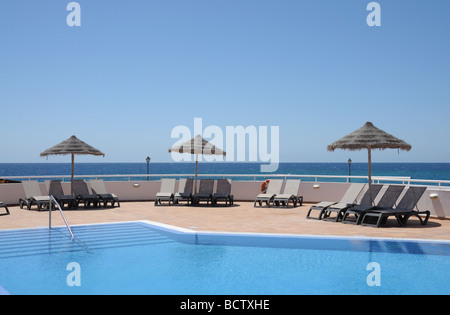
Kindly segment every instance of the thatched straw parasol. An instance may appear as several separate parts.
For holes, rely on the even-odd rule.
[[[195,178],[194,193],[196,193],[197,186],[198,166],[198,158],[199,154],[204,155],[219,155],[226,156],[226,152],[207,141],[207,140],[203,139],[201,135],[197,135],[196,137],[182,144],[169,149],[169,153],[175,152],[178,153],[188,153],[196,155],[196,163]]]
[[[372,149],[378,149],[382,150],[387,149],[396,149],[410,151],[411,149],[411,145],[375,127],[371,122],[367,122],[364,126],[339,140],[327,146],[328,151],[334,151],[335,149],[354,150],[368,149],[368,162],[369,172],[368,176],[369,184],[370,186],[372,181],[371,176],[371,153]]]
[[[74,179],[74,155],[84,155],[105,156],[105,154],[91,146],[80,140],[76,136],[72,136],[72,137],[49,149],[45,151],[40,154],[41,157],[45,157],[51,155],[71,155],[72,159],[72,167],[71,180],[72,186]],[[72,191],[73,193],[73,186]]]

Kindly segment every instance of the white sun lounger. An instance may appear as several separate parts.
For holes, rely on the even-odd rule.
[[[264,201],[269,208],[270,204],[276,196],[280,194],[282,185],[283,184],[283,180],[279,179],[272,179],[274,180],[270,180],[266,193],[259,194],[256,198],[254,203],[254,207],[256,207],[257,202],[258,203],[260,207]]]
[[[50,196],[44,196],[41,191],[38,181],[23,181],[22,184],[24,189],[25,195],[25,199],[23,198],[19,199],[19,203],[21,210],[25,205],[28,210],[31,210],[32,205],[36,204],[40,212],[43,206],[48,208],[50,203]]]
[[[174,178],[163,178],[161,181],[161,186],[160,190],[161,191],[156,194],[155,202],[155,206],[161,205],[162,200],[163,201],[168,201],[170,207],[171,201],[173,204],[174,198],[176,179]]]
[[[301,182],[301,180],[297,180],[289,179],[291,180],[287,180],[283,194],[276,195],[274,199],[273,200],[273,204],[276,205],[280,205],[282,204],[289,208],[289,202],[292,201],[294,207],[296,207],[299,202],[300,206],[303,204],[303,196],[299,196],[299,190]]]

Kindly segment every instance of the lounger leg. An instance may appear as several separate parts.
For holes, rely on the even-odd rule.
[[[293,208],[294,206],[294,200],[291,198],[288,199],[284,201],[283,200],[283,205],[287,208],[289,208],[289,204],[292,200]]]
[[[402,221],[403,225],[406,225],[410,217],[414,215],[415,216],[420,220],[421,225],[425,225],[428,223],[430,215],[431,215],[430,211],[426,210],[428,211],[420,212],[415,212],[404,216],[403,220]],[[421,219],[423,218],[419,215],[422,214],[426,215],[425,219]]]
[[[366,212],[367,211],[364,211],[360,212],[357,216],[357,223],[358,225],[361,224],[361,221]]]
[[[342,219],[342,223],[359,224],[359,218],[358,214],[352,211],[347,210],[344,215]],[[354,214],[355,216],[355,221],[352,221],[346,219],[351,215],[349,214]]]
[[[397,215],[397,213],[395,216],[399,225],[400,226],[404,226],[406,224],[407,218],[405,222],[405,217],[400,216],[402,215]]]
[[[378,218],[376,225],[377,228],[379,228],[384,220],[385,218],[386,217],[382,215],[381,214]]]
[[[431,212],[427,210],[426,212],[425,210],[426,217],[424,221],[423,220],[422,225],[426,225],[428,222],[431,215]]]
[[[339,211],[336,217],[335,223],[336,222],[338,222],[342,220],[344,215],[344,211],[346,210],[343,210]]]
[[[322,208],[315,208],[314,206],[310,208],[307,215],[307,219],[321,220],[324,212],[324,209]],[[312,211],[313,211],[316,210],[320,211],[320,213],[319,217],[312,217],[311,215]]]
[[[346,211],[343,216],[342,220],[343,224],[346,220],[348,215],[349,215],[348,211]]]
[[[8,207],[6,205],[2,205],[2,207],[4,207],[6,211],[6,213],[2,214],[0,214],[0,216],[9,215],[10,215],[10,213]]]
[[[386,220],[386,215],[379,213],[363,213],[365,214],[361,214],[361,220],[360,225],[365,226],[377,227],[378,229]],[[376,223],[370,223],[365,219],[370,218],[369,217],[374,219],[371,221]]]

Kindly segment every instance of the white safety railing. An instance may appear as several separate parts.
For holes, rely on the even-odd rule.
[[[334,175],[307,175],[285,174],[198,174],[198,178],[232,178],[255,181],[262,181],[265,179],[276,178],[287,179],[291,178],[308,179],[315,182],[337,180],[349,183],[355,180],[367,182],[369,176],[356,176]],[[162,178],[177,178],[194,177],[196,174],[117,174],[115,175],[77,175],[76,179],[103,179],[107,181],[138,181],[158,180]],[[372,183],[394,182],[406,185],[413,185],[415,184],[435,186],[449,188],[450,184],[450,180],[440,180],[414,179],[410,177],[392,176],[372,176]],[[50,175],[46,176],[17,176],[3,177],[1,178],[12,180],[20,180],[24,181],[31,180],[41,180],[58,179],[64,182],[70,182],[71,176],[65,175]]]
[[[49,229],[53,228],[52,227],[51,217],[52,211],[52,205],[55,204],[61,215],[69,232],[71,236],[71,240],[73,240],[75,237],[69,224],[68,223],[66,218],[61,207],[54,197],[52,196],[50,196],[49,213]]]

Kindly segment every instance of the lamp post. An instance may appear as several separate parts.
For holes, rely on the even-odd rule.
[[[149,164],[151,160],[152,159],[148,156],[146,159],[147,167],[147,175],[148,175],[147,177],[147,181],[149,181]]]
[[[349,169],[349,182],[351,182],[351,177],[350,179],[351,173],[351,167],[352,161],[350,157],[348,161]]]

